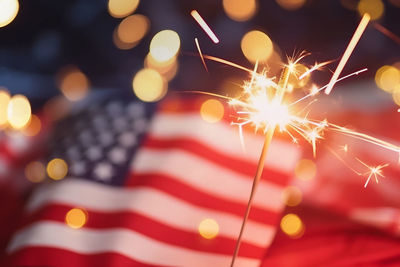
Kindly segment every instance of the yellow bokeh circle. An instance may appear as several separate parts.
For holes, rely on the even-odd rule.
[[[122,18],[127,16],[134,12],[138,6],[140,1],[138,0],[109,0],[108,3],[108,10],[110,15],[116,18]]]
[[[310,180],[314,178],[317,170],[316,165],[312,160],[306,159],[301,159],[297,164],[295,168],[295,173],[296,177],[302,180]]]
[[[289,236],[293,238],[296,238],[302,235],[304,231],[304,225],[300,218],[295,214],[289,213],[284,216],[281,220],[280,225],[282,231]]]
[[[400,83],[400,70],[395,67],[387,65],[385,65],[378,69],[375,75],[375,81],[378,87],[387,92],[393,92]]]
[[[0,127],[7,125],[8,121],[8,114],[7,116],[8,105],[11,98],[9,93],[5,90],[0,90]]]
[[[207,239],[211,239],[215,238],[218,234],[219,230],[219,226],[217,222],[215,220],[208,218],[201,221],[198,227],[199,234],[204,238]]]
[[[224,114],[224,107],[221,103],[221,102],[215,99],[209,99],[202,103],[200,110],[200,114],[201,116],[206,122],[213,123],[220,121],[223,118]]]
[[[180,40],[179,36],[175,31],[169,30],[164,30],[157,33],[152,39],[150,43],[150,53],[153,58],[158,61],[161,62],[167,61],[175,57],[178,52],[180,48]]]
[[[53,159],[47,164],[47,166],[46,170],[49,177],[55,180],[58,180],[62,179],[67,175],[68,171],[68,166],[66,162],[63,159],[57,158]]]
[[[258,30],[254,30],[249,32],[244,35],[241,41],[241,48],[244,55],[250,62],[254,63],[257,61],[262,62],[267,61],[272,54],[274,50],[273,49],[273,44],[270,38],[266,34]]]
[[[287,10],[295,10],[300,8],[305,4],[305,0],[276,0],[277,3],[283,8]]]
[[[134,78],[132,83],[134,92],[137,97],[141,100],[145,102],[154,102],[159,100],[164,97],[167,91],[167,84],[164,79],[157,71],[153,69],[146,68],[137,72]]]
[[[65,221],[68,226],[72,228],[77,229],[82,227],[86,224],[87,220],[87,212],[84,210],[80,208],[74,208],[70,210],[69,210],[66,215],[65,217]]]
[[[8,123],[15,129],[21,129],[25,127],[29,122],[31,117],[31,107],[29,101],[25,96],[17,94],[10,99],[7,109],[7,115]]]
[[[372,20],[376,20],[382,17],[382,16],[384,12],[384,7],[385,9],[383,2],[380,0],[361,0],[358,4],[357,9],[360,15],[367,13],[370,15],[371,19]]]
[[[229,17],[233,20],[242,22],[248,20],[253,17],[257,10],[258,4],[259,3],[255,0],[224,0],[222,1],[224,10],[228,17]]]

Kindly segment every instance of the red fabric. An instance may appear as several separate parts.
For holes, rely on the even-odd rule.
[[[281,231],[278,231],[276,238],[270,248],[267,252],[263,261],[262,267],[272,266],[279,267],[294,266],[298,267],[321,266],[400,266],[400,239],[366,226],[356,223],[338,215],[333,214],[326,211],[301,205],[299,207],[288,209],[287,212],[291,212],[299,215],[305,226],[305,231],[302,237],[295,239],[290,238]]]

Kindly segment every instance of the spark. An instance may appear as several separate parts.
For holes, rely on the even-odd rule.
[[[357,175],[360,176],[364,175],[362,173],[356,170],[347,162],[336,152],[331,148],[328,146],[325,147],[328,149],[329,153],[330,152],[341,162],[349,169]]]
[[[331,123],[329,123],[329,130],[334,131],[353,138],[370,143],[379,147],[395,152],[400,153],[400,147],[385,141],[366,134],[351,130],[341,126]]]
[[[195,43],[197,48],[202,61],[203,65],[207,72],[208,72],[208,69],[206,64],[201,50],[200,47],[199,43],[197,38],[195,38]]]
[[[211,29],[200,15],[196,10],[192,10],[190,14],[196,21],[200,26],[206,33],[213,42],[217,44],[218,42],[219,44],[219,40]]]
[[[327,84],[318,89],[314,89],[310,94],[306,95],[303,97],[290,104],[290,105],[294,105],[306,99],[307,98],[312,96],[328,87],[329,84]],[[366,68],[359,70],[355,72],[349,74],[341,78],[337,79],[336,83],[343,80],[348,78],[352,76],[359,75],[359,74],[368,70],[369,69]]]
[[[380,32],[388,37],[397,43],[400,44],[400,37],[395,34],[380,24],[375,22],[373,25],[375,29],[376,29]]]
[[[318,87],[316,85],[312,85],[311,90],[310,88],[310,93],[308,93],[312,96],[313,96],[319,93]]]
[[[207,55],[203,55],[204,58],[210,60],[224,64],[235,68],[243,70],[247,72],[251,73],[254,71],[251,69],[247,68],[240,65],[224,59],[213,56]]]
[[[341,149],[346,153],[347,153],[349,149],[347,144],[346,144],[342,146],[341,145]]]
[[[343,69],[352,53],[355,47],[360,39],[370,20],[370,15],[367,13],[365,13],[362,18],[356,30],[345,51],[327,87],[325,91],[325,95],[330,93],[338,78]]]
[[[315,65],[313,66],[308,70],[302,74],[299,78],[299,80],[301,80],[308,75],[315,71],[320,69],[325,66],[333,62],[335,60],[331,60],[329,61],[328,61],[320,63],[315,63]]]
[[[371,178],[374,177],[377,184],[378,183],[379,183],[378,177],[380,177],[384,178],[384,176],[382,170],[384,168],[390,165],[388,164],[384,164],[376,166],[370,166],[365,163],[359,159],[357,158],[356,158],[358,161],[366,167],[368,168],[368,173],[367,171],[364,175],[368,176],[366,181],[364,185],[364,188],[366,188]]]

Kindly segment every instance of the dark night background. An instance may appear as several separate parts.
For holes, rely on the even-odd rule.
[[[88,76],[93,89],[104,88],[116,90],[132,90],[132,77],[142,66],[152,36],[160,30],[169,29],[175,30],[181,38],[180,68],[178,74],[170,84],[170,90],[206,90],[213,91],[222,81],[221,77],[236,75],[237,71],[219,64],[210,63],[210,76],[205,72],[198,58],[189,55],[197,52],[193,39],[198,36],[204,53],[224,58],[251,67],[240,50],[240,40],[247,31],[254,29],[260,29],[267,33],[283,54],[291,55],[295,51],[306,50],[314,54],[305,61],[310,64],[314,62],[340,58],[360,19],[359,12],[345,8],[341,2],[347,2],[347,5],[356,5],[358,1],[306,1],[304,6],[296,10],[286,10],[273,1],[260,1],[258,11],[253,18],[245,22],[236,22],[227,17],[222,7],[222,1],[165,1],[160,0],[142,1],[135,13],[144,14],[151,22],[150,31],[139,45],[129,50],[119,50],[113,43],[112,35],[121,20],[111,17],[107,10],[107,2],[94,0],[60,1],[34,0],[36,1],[20,1],[20,11],[12,23],[0,29],[0,85],[5,86],[12,94],[21,93],[27,96],[36,108],[50,97],[59,94],[55,80],[56,73],[65,65],[72,64],[78,67]],[[399,44],[375,29],[371,22],[343,71],[348,73],[367,66],[370,71],[356,79],[372,79],[377,69],[385,64],[392,64],[400,59]],[[400,22],[400,8],[385,1],[385,13],[377,22],[398,35]],[[189,14],[192,9],[197,9],[215,32],[221,42],[217,45],[212,43]],[[319,84],[326,84],[332,74],[328,71],[314,75],[314,80]],[[334,70],[336,62],[328,68]]]

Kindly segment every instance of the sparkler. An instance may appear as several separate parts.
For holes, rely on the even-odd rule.
[[[327,119],[321,120],[309,119],[310,107],[316,100],[309,101],[302,109],[297,110],[296,106],[325,89],[325,94],[329,94],[335,84],[344,79],[362,73],[368,69],[363,69],[352,73],[340,78],[339,77],[346,63],[370,20],[370,16],[366,13],[362,19],[346,49],[329,83],[319,88],[313,87],[310,93],[288,104],[285,94],[288,90],[288,79],[293,76],[300,80],[332,62],[316,63],[303,73],[298,73],[296,67],[302,59],[310,55],[304,52],[296,58],[288,58],[288,63],[284,65],[280,78],[276,83],[275,77],[269,77],[266,71],[258,72],[258,61],[253,70],[223,59],[202,54],[199,48],[198,41],[196,43],[202,60],[207,59],[219,62],[245,71],[252,75],[250,80],[244,84],[242,93],[239,97],[233,98],[216,94],[197,91],[193,93],[201,93],[229,100],[229,104],[236,110],[236,121],[231,123],[238,126],[241,140],[244,146],[242,131],[244,126],[249,125],[253,126],[257,131],[261,129],[265,135],[264,143],[258,163],[246,209],[230,266],[234,266],[240,247],[242,237],[251,208],[253,199],[261,177],[267,152],[275,132],[278,130],[289,135],[294,143],[298,142],[296,135],[301,137],[311,144],[314,157],[316,156],[316,147],[318,142],[324,138],[324,132],[330,130],[377,146],[400,154],[400,147],[369,135],[351,130],[341,126],[331,123]],[[383,177],[382,169],[389,164],[384,164],[376,166],[370,166],[356,158],[368,171],[363,173],[355,170],[344,161],[337,153],[332,150],[334,155],[338,157],[343,163],[358,175],[365,175],[367,179],[364,185],[366,187],[373,176],[378,183],[378,177]],[[348,149],[347,144],[341,148],[347,153]]]
[[[331,131],[360,140],[397,153],[400,155],[400,147],[385,141],[366,134],[362,133],[331,123],[327,119],[321,120],[317,120],[309,118],[310,107],[317,100],[311,100],[302,110],[296,110],[295,106],[316,94],[326,88],[328,84],[319,88],[315,88],[308,94],[290,103],[286,102],[284,96],[288,89],[288,80],[293,75],[300,78],[303,74],[296,73],[296,64],[307,55],[303,53],[296,59],[289,59],[289,61],[284,67],[278,82],[275,82],[275,77],[268,77],[265,71],[257,73],[258,63],[256,61],[254,71],[226,60],[211,56],[203,55],[204,58],[212,60],[236,67],[250,73],[251,77],[249,82],[245,82],[242,93],[238,98],[233,98],[217,94],[199,91],[192,91],[192,93],[199,93],[221,98],[228,100],[229,105],[236,109],[236,121],[231,123],[238,126],[241,140],[243,145],[243,127],[247,125],[253,126],[256,130],[262,130],[265,135],[264,143],[258,163],[252,186],[251,191],[232,259],[231,266],[234,266],[235,260],[238,254],[240,248],[241,240],[251,208],[253,199],[261,177],[267,152],[273,137],[276,130],[288,134],[294,143],[298,142],[295,135],[299,135],[312,145],[313,153],[316,157],[316,150],[317,142],[324,138],[324,131]],[[368,172],[362,173],[355,170],[350,166],[335,152],[333,152],[344,164],[357,174],[367,176],[367,180],[364,186],[367,186],[373,176],[377,182],[379,177],[383,177],[382,169],[389,164],[384,164],[374,167],[361,162],[368,170]],[[337,79],[337,82],[366,71],[365,67],[364,69],[357,71]],[[329,63],[325,62],[313,65],[321,67]],[[347,144],[341,148],[345,151],[349,150]],[[312,67],[314,72],[320,68]],[[312,71],[307,71],[309,75]]]

